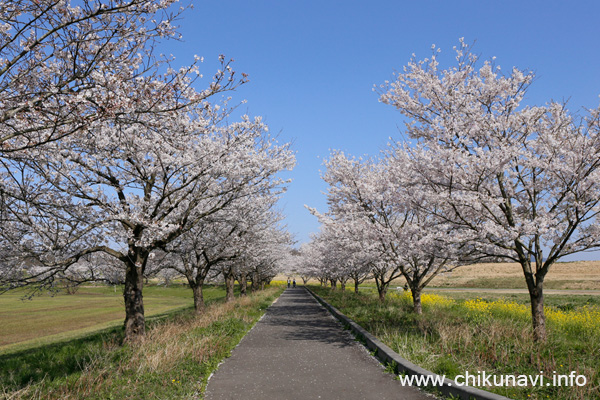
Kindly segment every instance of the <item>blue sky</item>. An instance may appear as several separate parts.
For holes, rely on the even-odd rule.
[[[194,54],[205,57],[202,73],[208,77],[215,71],[218,54],[235,59],[234,69],[249,74],[250,81],[234,94],[234,100],[247,100],[243,110],[250,115],[262,115],[273,133],[279,133],[281,141],[293,141],[297,156],[297,166],[290,176],[293,180],[282,202],[288,227],[300,242],[308,241],[308,234],[318,229],[318,222],[304,207],[304,203],[324,211],[326,187],[320,178],[321,162],[335,148],[354,155],[375,154],[384,148],[390,137],[399,139],[402,119],[392,107],[381,104],[372,89],[393,77],[393,71],[402,69],[414,52],[418,58],[428,57],[432,43],[442,49],[442,54],[449,63],[453,60],[452,48],[462,36],[467,43],[476,42],[474,51],[486,59],[496,55],[496,64],[507,72],[514,66],[536,72],[537,79],[529,93],[526,104],[539,104],[551,100],[568,100],[571,110],[598,106],[600,90],[600,4],[596,1],[489,1],[485,0],[469,1],[407,1],[257,0],[203,1],[197,0],[180,22],[183,42],[170,42],[161,51],[175,54],[178,64],[190,63]]]

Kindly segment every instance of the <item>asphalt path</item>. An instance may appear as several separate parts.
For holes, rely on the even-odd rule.
[[[424,393],[413,387],[403,387],[393,375],[385,372],[383,368],[353,336],[347,331],[302,287],[286,290],[274,304],[268,308],[265,315],[243,339],[209,380],[205,395],[206,400],[245,399],[341,399],[350,400],[375,399],[432,400],[432,396]]]

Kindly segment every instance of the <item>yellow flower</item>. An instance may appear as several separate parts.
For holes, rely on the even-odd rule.
[[[426,305],[437,306],[445,307],[454,304],[454,300],[447,297],[442,296],[434,294],[423,294],[421,297],[422,304]]]

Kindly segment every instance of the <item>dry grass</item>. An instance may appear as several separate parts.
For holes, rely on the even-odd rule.
[[[190,319],[177,320],[157,327],[149,332],[143,340],[135,345],[131,359],[120,369],[130,369],[133,365],[137,372],[162,372],[167,373],[175,369],[178,364],[187,357],[191,357],[195,362],[202,363],[211,358],[219,351],[220,342],[214,343],[217,338],[212,335],[201,335],[193,334],[200,331],[206,332],[210,326],[227,318],[236,318],[246,323],[252,323],[253,319],[241,311],[251,306],[257,300],[252,297],[243,297],[234,302],[208,307],[205,313],[200,316]]]
[[[516,263],[484,263],[460,267],[449,273],[443,274],[435,278],[429,285],[435,287],[489,287],[495,283],[496,287],[515,288],[526,288],[522,270],[520,265]],[[578,261],[576,262],[559,262],[552,266],[545,280],[545,287],[549,289],[573,289],[600,290],[600,261]]]

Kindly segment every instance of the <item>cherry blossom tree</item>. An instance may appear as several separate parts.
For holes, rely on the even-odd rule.
[[[411,290],[414,312],[422,314],[421,297],[422,291],[439,273],[451,271],[464,263],[472,262],[473,256],[470,246],[464,242],[453,240],[459,233],[453,224],[446,223],[444,212],[435,204],[429,204],[429,199],[422,195],[420,177],[413,175],[411,168],[406,168],[410,161],[408,153],[409,146],[405,146],[385,151],[380,167],[379,187],[376,191],[380,195],[375,199],[367,199],[372,214],[371,219],[377,227],[377,236],[393,260],[398,263],[401,272]]]
[[[264,192],[262,196],[252,195],[240,198],[218,212],[205,219],[168,246],[169,253],[177,259],[171,267],[186,277],[187,281],[193,291],[195,308],[197,313],[202,313],[204,309],[203,288],[209,278],[222,274],[226,287],[226,296],[229,302],[234,299],[233,289],[237,273],[239,283],[246,285],[248,268],[242,260],[247,260],[250,256],[247,252],[250,245],[247,241],[251,240],[249,233],[259,225],[267,208],[272,207],[277,198],[274,193],[268,197]],[[245,285],[241,292],[245,295]]]
[[[200,314],[205,310],[203,291],[206,282],[219,273],[215,267],[221,263],[233,259],[235,255],[228,241],[229,237],[234,234],[236,228],[231,226],[217,216],[223,211],[204,219],[201,223],[195,225],[183,235],[168,245],[169,252],[163,265],[185,277],[193,293],[195,312]]]
[[[322,254],[321,253],[318,244],[318,234],[312,234],[310,242],[301,244],[299,251],[299,260],[296,260],[295,269],[302,277],[307,277],[307,280],[311,278],[318,279],[322,287],[323,287],[327,281],[327,272],[321,259]]]
[[[513,261],[521,265],[531,300],[533,332],[536,341],[545,341],[547,337],[544,310],[543,283],[548,272],[562,256],[599,247],[600,229],[598,218],[600,195],[600,140],[599,109],[590,110],[584,119],[568,111],[565,105],[552,102],[540,107],[523,106],[522,102],[533,79],[533,74],[514,68],[507,74],[502,74],[492,61],[483,62],[461,41],[453,68],[441,69],[439,65],[439,51],[434,49],[433,55],[421,61],[412,60],[392,82],[386,82],[380,90],[382,102],[392,105],[407,118],[405,134],[419,143],[409,150],[412,162],[401,167],[412,169],[427,201],[422,205],[424,211],[454,226],[456,230],[455,241],[461,241],[484,257]]]
[[[239,255],[234,261],[235,265],[235,273],[240,285],[240,295],[246,295],[247,280],[252,280],[252,291],[257,290],[272,280],[275,275],[282,272],[287,268],[285,264],[288,260],[292,238],[285,228],[280,224],[284,216],[275,208],[277,197],[270,196],[254,202],[255,207],[260,205],[259,212],[247,219],[249,228],[242,232],[243,243],[237,247]]]
[[[323,179],[329,184],[328,193],[328,213],[319,217],[321,222],[342,237],[349,241],[353,241],[361,250],[364,261],[369,267],[371,275],[375,280],[380,301],[384,302],[390,283],[401,276],[400,264],[389,253],[386,241],[380,240],[379,227],[375,220],[376,216],[369,199],[378,202],[383,193],[378,192],[379,173],[377,164],[373,159],[349,158],[342,152],[333,153],[325,163],[327,169],[323,175]]]
[[[0,1],[0,128],[0,155],[36,146],[84,131],[87,126],[99,120],[129,118],[134,115],[180,108],[197,99],[184,95],[191,83],[182,78],[198,72],[195,64],[161,77],[159,70],[169,68],[170,59],[153,54],[158,40],[178,37],[174,23],[182,10],[173,7],[174,0],[81,1],[27,0]],[[161,100],[167,97],[176,97],[180,101],[166,102]],[[218,81],[207,91],[217,91],[220,86]],[[222,78],[228,79],[227,72],[223,69]]]
[[[454,234],[452,227],[422,211],[425,198],[415,196],[418,191],[408,169],[404,169],[399,156],[404,153],[387,151],[378,160],[349,158],[341,152],[335,152],[326,163],[327,170],[323,177],[330,185],[328,196],[330,221],[323,221],[329,230],[344,238],[344,242],[354,244],[354,252],[346,245],[341,247],[340,259],[351,260],[354,253],[358,255],[370,266],[371,274],[375,278],[380,298],[382,302],[393,279],[403,276],[411,289],[415,312],[422,313],[421,294],[425,286],[439,273],[448,270],[450,260],[456,267],[458,258],[457,247],[446,239]]]
[[[362,235],[355,233],[358,226],[350,221],[344,220],[342,216],[322,215],[313,209],[312,211],[319,219],[322,225],[319,233],[313,236],[309,245],[301,248],[304,261],[304,269],[303,274],[311,275],[318,278],[322,275],[331,282],[332,289],[336,288],[339,282],[341,291],[345,291],[348,280],[352,279],[354,283],[354,291],[358,292],[358,285],[372,275],[372,269],[374,258],[373,253],[367,248],[371,247]]]
[[[255,241],[260,238],[260,233],[264,228],[266,215],[274,204],[275,199],[262,196],[247,199],[247,204],[238,211],[240,211],[231,223],[237,227],[235,235],[231,236],[230,245],[230,251],[233,255],[229,262],[222,264],[221,269],[225,285],[226,293],[226,301],[233,301],[235,298],[234,292],[236,278],[240,286],[240,295],[245,296],[247,293],[248,274],[251,273],[253,260],[256,256],[252,251],[260,251]]]

